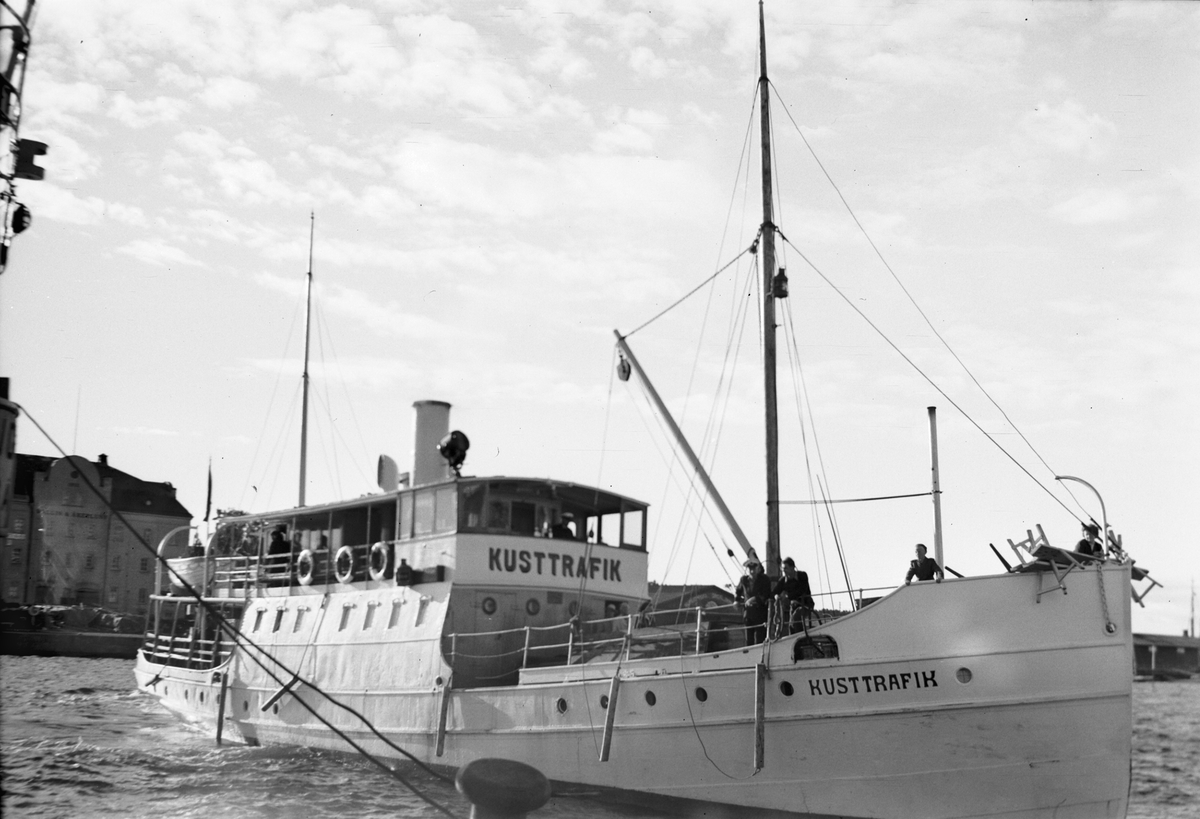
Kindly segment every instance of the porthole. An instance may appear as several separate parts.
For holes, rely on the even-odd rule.
[[[481,609],[484,614],[488,616],[494,615],[497,609],[497,603],[495,599],[491,597],[485,597],[481,602]]]
[[[961,667],[956,672],[956,677],[959,682],[963,684],[970,683],[973,678],[972,672],[967,667]]]
[[[244,712],[248,712],[248,701],[243,701],[243,710]]]
[[[656,703],[656,696],[653,692],[648,690],[645,694],[645,700],[649,706],[654,706]]]
[[[443,685],[444,679],[440,676],[438,676],[435,680],[435,685],[439,687]]]
[[[535,598],[530,598],[525,605],[525,610],[529,616],[536,616],[540,611],[540,602]]]
[[[780,683],[780,690],[784,695],[789,697],[794,694],[794,690],[793,685],[789,682],[785,680]]]
[[[696,699],[700,702],[704,702],[707,700],[708,696],[706,689],[702,687],[697,687],[695,690],[695,695]]]
[[[556,709],[559,714],[564,714],[568,709],[567,701],[563,698],[559,698],[556,703]]]
[[[184,698],[186,702],[189,698],[189,692],[186,688],[184,692]]]
[[[609,702],[609,699],[607,695],[602,695],[600,699],[600,706],[602,710],[607,710]]]
[[[203,691],[199,692],[199,701],[200,703],[204,703],[205,699],[205,695]]]

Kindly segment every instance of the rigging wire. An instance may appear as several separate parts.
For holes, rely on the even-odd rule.
[[[805,476],[810,498],[815,498],[812,461],[809,448],[807,429],[811,424],[814,447],[817,442],[816,429],[810,408],[806,425],[801,393],[807,398],[807,388],[798,347],[798,334],[795,329],[789,300],[783,311],[787,354],[797,374],[792,380],[797,416],[799,420],[805,466]],[[815,508],[810,516],[810,524],[812,528],[814,544],[818,557],[818,575],[823,574],[825,582],[824,588],[831,591],[833,587],[829,576],[828,557],[825,551],[824,533],[818,512]]]
[[[341,482],[336,443],[333,439],[336,434],[337,426],[333,417],[332,406],[329,395],[329,378],[321,378],[320,387],[325,391],[325,403],[324,408],[329,426],[329,434],[330,441],[326,449],[326,442],[322,436],[317,436],[322,446],[322,454],[326,460],[326,466],[327,474],[332,474],[333,481],[335,488],[335,497],[345,497]],[[319,310],[315,311],[317,330],[317,348],[318,362],[323,373],[328,372],[326,365],[324,344],[326,335],[323,323],[323,311]],[[319,391],[313,391],[319,401]],[[332,457],[332,469],[328,464]]]
[[[279,365],[276,372],[276,377],[264,416],[262,430],[255,439],[255,448],[251,459],[250,466],[246,471],[246,481],[241,493],[241,506],[245,505],[247,491],[250,487],[261,444],[266,438],[266,434],[271,417],[271,413],[278,390],[281,382],[288,349],[294,332],[299,311],[299,296],[292,312],[292,321],[285,338],[284,346],[279,358]]]
[[[361,451],[365,454],[370,452],[355,409],[355,403],[351,398],[345,376],[335,347],[333,334],[329,329],[328,322],[324,315],[324,310],[319,299],[317,307],[320,328],[324,332],[339,378],[348,411],[358,437]],[[370,483],[370,478],[362,471],[359,461],[353,461],[361,477]],[[348,442],[342,437],[343,443],[349,452],[350,447]]]
[[[1051,475],[1058,475],[1056,471],[1052,469],[1039,452],[998,403],[984,387],[936,328],[895,272],[864,227],[852,208],[804,135],[778,90],[772,82],[771,87],[808,151],[876,255],[934,335],[955,360],[979,390],[1000,413],[1004,419]],[[967,415],[963,409],[951,401],[960,412],[1029,476],[1073,516],[1080,520],[1063,502],[1048,489],[987,433]],[[1086,514],[1081,503],[1067,485],[1063,488],[1081,510]],[[950,400],[948,396],[938,388],[940,394]],[[804,259],[811,266],[811,261]]]
[[[711,470],[715,462],[719,448],[720,433],[724,426],[724,419],[731,401],[734,378],[748,315],[747,299],[736,299],[725,344],[725,353],[706,426],[702,435],[697,456],[706,469]],[[699,478],[693,469],[689,479],[689,495],[695,494],[702,505],[707,501],[698,487]],[[681,535],[676,540],[668,559],[668,566],[672,565],[682,541]],[[752,281],[756,281],[758,268],[756,260],[748,269],[747,276]],[[725,380],[727,371],[730,377],[726,385]]]
[[[282,424],[279,427],[263,468],[263,474],[262,485],[265,491],[262,495],[266,497],[273,495],[282,465],[284,454],[286,437],[291,428],[291,424],[295,416],[296,410],[300,402],[301,384],[296,384]],[[257,493],[254,500],[259,499]]]
[[[812,268],[834,291],[855,312],[902,358],[987,439],[995,446],[1015,465],[1069,514],[1079,520],[1078,516],[1056,495],[1039,480],[989,433],[905,353],[839,288],[796,246],[792,245],[802,260]],[[784,237],[785,242],[791,243]]]
[[[386,745],[410,760],[427,773],[443,782],[451,781],[387,738],[361,713],[330,695],[319,686],[303,677],[246,635],[226,618],[219,607],[208,601],[159,554],[101,491],[93,484],[85,471],[80,471],[80,477],[92,492],[99,498],[122,525],[132,532],[139,545],[148,552],[175,578],[177,582],[215,621],[221,631],[229,635],[237,645],[245,650],[245,656],[277,684],[294,686],[300,683],[311,689],[330,703],[355,717],[373,734]],[[394,769],[370,753],[344,732],[316,711],[315,707],[292,691],[293,700],[370,762],[402,783],[415,795],[445,815],[454,818],[453,813],[416,788]],[[70,458],[55,439],[24,406],[17,404],[18,408],[64,458]],[[268,661],[285,673],[279,675],[267,665]]]
[[[758,242],[740,251],[736,256],[683,296],[651,318],[623,336],[629,338],[681,304],[716,278],[727,269],[734,264],[744,255],[754,250]]]

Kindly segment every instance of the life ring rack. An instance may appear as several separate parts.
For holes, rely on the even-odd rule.
[[[369,552],[367,562],[368,572],[372,580],[378,581],[387,579],[391,574],[391,549],[389,543],[381,541],[372,545]]]
[[[296,577],[299,584],[305,586],[309,586],[314,582],[316,571],[316,557],[313,551],[309,549],[303,549],[297,557],[295,567]]]
[[[355,562],[353,549],[349,546],[341,546],[337,551],[335,555],[334,566],[335,576],[338,582],[344,584],[348,584],[352,582],[354,576]]]

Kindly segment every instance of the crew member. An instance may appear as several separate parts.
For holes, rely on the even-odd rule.
[[[802,629],[813,609],[814,604],[806,572],[797,570],[793,558],[787,557],[782,562],[783,574],[776,582],[773,589],[773,596],[781,601],[781,605],[792,634]]]
[[[926,545],[918,543],[915,548],[917,558],[910,562],[910,567],[905,578],[905,584],[909,585],[914,578],[921,582],[936,578],[936,582],[940,583],[944,577],[942,569],[934,559],[927,557]]]
[[[1083,524],[1083,537],[1075,547],[1075,551],[1085,555],[1103,557],[1103,547],[1100,538],[1100,527],[1094,523],[1089,523]]]
[[[767,608],[771,595],[771,584],[763,569],[762,564],[752,557],[744,562],[746,573],[739,582],[735,595],[737,602],[743,606],[743,618],[746,629],[747,646],[762,643],[766,636]]]

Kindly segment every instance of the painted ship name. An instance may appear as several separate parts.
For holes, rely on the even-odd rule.
[[[938,687],[935,670],[872,675],[829,677],[808,680],[810,696],[834,696],[844,694],[875,693],[913,688],[923,688]]]
[[[561,553],[500,548],[488,548],[488,567],[490,571],[533,573],[539,575],[548,574],[555,576],[590,578],[621,582],[621,561],[609,558],[573,556]]]

